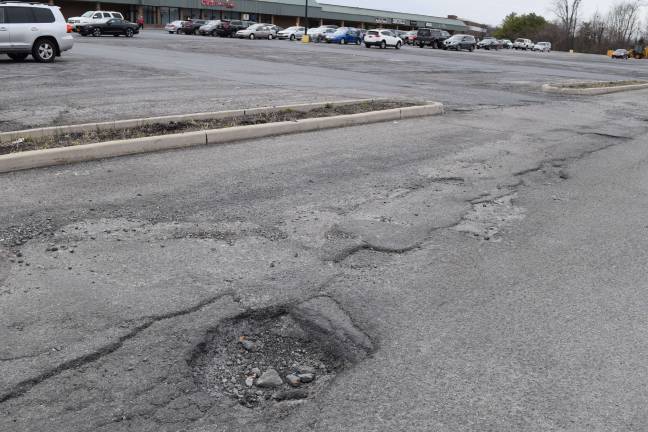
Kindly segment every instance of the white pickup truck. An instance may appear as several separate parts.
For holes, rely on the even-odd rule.
[[[77,25],[82,25],[94,23],[98,23],[106,21],[112,18],[124,19],[123,15],[119,12],[111,11],[88,11],[80,16],[67,18],[67,23],[72,25],[74,31],[78,30],[77,29]]]

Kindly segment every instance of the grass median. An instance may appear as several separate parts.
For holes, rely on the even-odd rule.
[[[648,84],[648,81],[634,80],[626,80],[622,81],[615,81],[593,82],[576,83],[570,84],[569,83],[556,85],[555,86],[560,88],[577,89],[604,88],[625,86],[629,85]]]
[[[114,129],[99,129],[84,132],[64,133],[44,137],[32,138],[19,138],[12,142],[0,144],[0,155],[25,151],[75,146],[94,143],[182,133],[195,131],[221,129],[242,126],[301,120],[311,118],[319,118],[362,113],[409,107],[418,104],[402,101],[369,101],[357,103],[340,105],[329,104],[306,111],[287,109],[276,111],[214,119],[179,121],[152,123],[135,127]]]

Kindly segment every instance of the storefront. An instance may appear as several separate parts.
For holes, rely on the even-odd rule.
[[[190,18],[197,19],[241,19],[274,24],[283,27],[298,25],[304,25],[305,0],[113,0],[106,2],[71,0],[49,0],[53,4],[60,6],[65,17],[77,16],[88,10],[112,10],[121,12],[127,19],[134,21],[142,15],[147,26],[162,27],[168,22]],[[457,19],[391,12],[344,6],[332,5],[309,0],[309,28],[325,24],[364,28],[381,27],[407,30],[423,26],[439,28],[452,32],[465,31],[467,27],[463,21]]]

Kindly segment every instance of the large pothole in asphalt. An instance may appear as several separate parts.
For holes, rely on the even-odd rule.
[[[197,385],[204,391],[215,397],[236,399],[240,404],[250,408],[260,408],[283,402],[304,400],[313,397],[324,388],[344,369],[362,360],[373,351],[373,345],[368,336],[358,329],[347,314],[335,301],[328,297],[317,297],[292,307],[265,310],[243,315],[223,322],[196,348],[190,362]]]

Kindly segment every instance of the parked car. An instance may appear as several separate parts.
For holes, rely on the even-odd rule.
[[[0,31],[0,54],[5,54],[15,61],[24,61],[30,53],[36,62],[52,62],[64,51],[70,50],[73,46],[73,36],[69,34],[71,30],[60,11],[59,7],[36,3],[25,3],[17,2],[0,2],[0,28],[6,31]]]
[[[311,41],[316,42],[320,42],[325,40],[327,34],[333,34],[338,27],[333,25],[325,25],[318,27],[309,29],[307,33]]]
[[[617,49],[612,53],[611,58],[616,59],[623,59],[627,60],[629,57],[629,52],[625,49]]]
[[[416,43],[417,35],[418,30],[407,31],[403,39],[404,43],[409,45],[413,45]]]
[[[197,35],[200,27],[205,24],[206,24],[206,20],[195,19],[191,19],[184,22],[182,26],[175,32],[179,34],[191,35],[192,34]]]
[[[539,42],[534,45],[534,46],[532,50],[535,51],[546,52],[550,52],[551,50],[551,43],[549,42]]]
[[[176,20],[165,25],[165,29],[169,34],[173,34],[177,32],[183,25],[185,21],[177,20]]]
[[[404,42],[405,41],[405,37],[407,33],[407,31],[401,30],[392,30],[392,32]]]
[[[449,38],[444,41],[444,49],[449,50],[454,50],[458,51],[463,50],[467,50],[472,52],[475,48],[476,44],[476,40],[474,36],[462,34],[455,34]]]
[[[255,24],[251,26],[246,29],[237,31],[236,36],[237,38],[260,39],[274,39],[277,34],[276,26],[261,23],[259,24]]]
[[[252,21],[232,20],[221,20],[221,22],[217,25],[215,30],[217,35],[221,37],[234,37],[239,30],[245,29],[257,23]]]
[[[416,37],[415,39],[418,46],[422,48],[425,46],[429,46],[435,48],[443,48],[443,42],[450,37],[450,34],[446,31],[438,29],[423,28],[417,30]]]
[[[510,49],[513,48],[513,43],[508,39],[503,39],[502,38],[501,43],[502,48],[506,49]]]
[[[80,16],[72,17],[68,18],[67,23],[71,24],[75,32],[78,25],[89,24],[108,21],[106,20],[113,18],[124,19],[123,15],[119,12],[113,11],[87,11]]]
[[[77,28],[80,35],[85,36],[91,35],[97,37],[104,35],[109,35],[118,36],[123,35],[127,37],[133,37],[133,35],[139,33],[139,26],[136,24],[125,20],[113,18],[105,22],[101,22],[90,24],[81,25]]]
[[[492,49],[498,50],[500,47],[500,42],[496,39],[493,37],[484,37],[483,39],[476,44],[476,48],[481,49],[491,50]]]
[[[277,37],[278,39],[300,40],[303,36],[305,31],[305,27],[293,26],[277,32]]]
[[[513,48],[517,50],[529,50],[533,49],[534,44],[531,40],[522,38],[517,38],[513,44]]]
[[[358,45],[361,43],[360,34],[358,30],[354,28],[342,27],[337,29],[332,33],[326,35],[325,39],[327,43],[350,44],[354,44]]]
[[[217,26],[220,22],[220,20],[209,20],[203,25],[199,27],[198,32],[201,35],[209,35],[214,36],[216,35],[216,31],[215,31]]]
[[[383,49],[390,46],[400,50],[403,42],[401,38],[397,37],[391,30],[383,29],[374,29],[367,31],[366,35],[364,38],[364,43],[366,48],[370,48],[373,46],[378,46]]]

